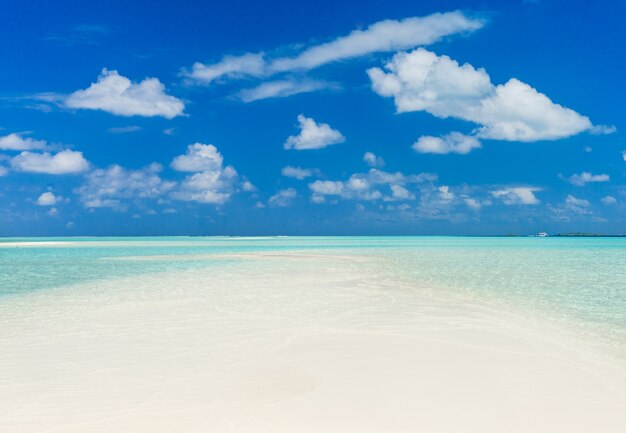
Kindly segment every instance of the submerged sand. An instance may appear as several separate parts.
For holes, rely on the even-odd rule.
[[[98,282],[0,300],[0,432],[17,433],[52,432],[266,432],[270,433],[371,432],[623,432],[626,425],[626,384],[621,363],[565,331],[487,301],[465,298],[441,288],[419,286],[398,276],[383,263],[364,257],[318,254],[228,254],[229,262],[223,266]]]

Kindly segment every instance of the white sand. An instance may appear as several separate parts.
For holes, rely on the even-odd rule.
[[[315,260],[302,255],[273,257],[267,254],[261,261],[246,258],[218,269],[128,278],[0,300],[0,433],[250,432],[285,433],[501,432],[624,432],[626,424],[626,382],[617,360],[614,369],[603,362],[611,361],[563,332],[489,305],[451,295],[447,291],[413,287],[367,261],[318,256]]]
[[[15,248],[38,247],[63,246],[71,245],[76,243],[68,241],[18,241],[16,242],[0,242],[0,248]]]

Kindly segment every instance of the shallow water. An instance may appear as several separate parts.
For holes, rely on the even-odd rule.
[[[415,282],[416,286],[443,287],[474,297],[504,302],[514,307],[532,311],[544,318],[578,324],[583,330],[603,336],[616,345],[626,345],[626,238],[507,238],[485,237],[287,237],[265,238],[197,237],[157,237],[153,238],[0,238],[0,306],[3,296],[14,296],[89,282],[161,272],[219,267],[233,261],[228,254],[322,251],[343,256],[368,256],[374,258],[377,265],[392,277]]]

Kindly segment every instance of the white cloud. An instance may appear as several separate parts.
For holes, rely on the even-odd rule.
[[[125,207],[122,200],[137,199],[153,199],[158,197],[174,188],[175,183],[161,179],[159,172],[163,170],[161,164],[153,163],[143,168],[135,170],[127,169],[118,165],[113,165],[105,169],[97,169],[87,174],[84,184],[76,189],[85,207],[92,208],[109,207],[124,211]]]
[[[12,133],[7,135],[0,137],[0,150],[18,151],[33,150],[42,150],[48,148],[47,144],[45,140],[36,140],[29,137],[22,137],[21,134]]]
[[[184,71],[183,74],[190,82],[196,82],[202,84],[208,84],[221,78],[240,78],[252,76],[257,77],[262,76],[266,74],[266,65],[263,54],[252,54],[248,53],[240,56],[226,56],[220,61],[211,65],[207,65],[197,62],[193,65],[191,71]]]
[[[239,97],[242,101],[247,103],[263,99],[282,97],[286,97],[298,94],[312,92],[317,90],[329,88],[335,85],[322,81],[304,79],[304,80],[284,79],[286,80],[276,80],[263,83],[256,87],[239,91]]]
[[[313,170],[309,169],[305,169],[298,167],[288,166],[284,166],[281,171],[283,176],[293,178],[300,180],[304,179],[313,175]]]
[[[461,65],[446,55],[439,56],[422,48],[413,51],[397,53],[385,66],[386,72],[379,68],[370,68],[368,72],[374,91],[383,97],[394,97],[397,112],[424,111],[441,118],[453,117],[479,124],[476,133],[477,137],[513,141],[553,140],[577,134],[592,127],[590,120],[572,110],[554,103],[545,95],[526,84],[514,78],[501,85],[494,86],[485,70],[468,64]]]
[[[183,114],[184,104],[181,100],[173,96],[166,94],[164,85],[156,78],[147,78],[138,83],[134,83],[114,70],[103,69],[96,83],[92,83],[87,89],[77,91],[69,95],[65,100],[65,105],[70,108],[100,110],[122,116],[143,116],[147,117],[158,116],[170,119]]]
[[[606,205],[611,205],[617,203],[617,200],[612,196],[606,196],[601,199],[601,202]]]
[[[208,171],[196,173],[187,177],[181,184],[179,188],[171,194],[172,198],[185,201],[195,201],[200,203],[213,204],[217,205],[225,203],[230,198],[234,191],[235,181],[237,177],[237,172],[230,166],[221,171]]]
[[[65,150],[55,154],[51,154],[47,152],[42,153],[22,152],[11,160],[11,166],[14,170],[19,171],[33,173],[42,173],[59,175],[64,174],[72,174],[86,171],[89,167],[89,163],[83,156],[82,152],[69,150]]]
[[[183,71],[183,75],[191,82],[207,84],[226,78],[266,77],[279,73],[308,70],[333,62],[361,57],[374,53],[397,51],[434,43],[447,36],[459,33],[475,31],[485,25],[483,20],[468,17],[459,11],[437,13],[423,17],[412,17],[401,20],[385,20],[374,23],[363,30],[355,30],[347,35],[335,39],[329,42],[311,46],[292,57],[282,57],[266,60],[263,53],[249,53],[238,56],[227,56],[217,63],[207,65],[200,63],[195,63],[190,71]]]
[[[626,162],[626,151],[625,149],[622,153],[623,160]]]
[[[249,181],[248,180],[244,180],[241,185],[242,190],[246,192],[253,192],[257,190],[256,186]]]
[[[588,200],[580,199],[579,199],[572,195],[567,195],[566,199],[565,200],[566,205],[578,207],[588,207],[590,204]]]
[[[452,191],[451,193],[449,186],[444,185],[438,187],[439,196],[441,200],[446,201],[450,201],[454,199],[455,195]]]
[[[441,137],[427,136],[422,136],[414,143],[412,147],[416,152],[423,153],[446,154],[452,153],[463,154],[467,154],[473,150],[481,147],[480,141],[475,137],[465,135],[458,132],[452,132]]]
[[[7,175],[9,171],[6,167],[0,166],[0,177],[5,176]]]
[[[383,158],[378,156],[371,152],[365,152],[363,156],[363,160],[368,166],[373,167],[381,167],[385,165],[385,162]]]
[[[210,144],[196,143],[188,146],[186,154],[175,157],[170,166],[177,171],[194,172],[183,180],[177,189],[170,194],[173,199],[219,205],[225,203],[236,190],[240,182],[237,171],[230,165],[223,167],[223,157],[216,147]],[[254,186],[249,182],[244,180],[241,184],[242,189],[250,192]]]
[[[465,197],[464,196],[463,201],[466,205],[472,209],[477,210],[481,208],[482,206],[476,199],[469,197]]]
[[[437,13],[423,17],[413,17],[400,20],[385,20],[372,24],[364,30],[355,30],[346,36],[340,37],[330,42],[311,47],[294,57],[277,59],[272,62],[271,69],[277,71],[306,70],[311,69],[333,62],[362,56],[375,53],[403,50],[417,46],[431,44],[446,36],[457,33],[473,31],[481,28],[484,24],[482,20],[469,18],[459,11],[444,13]]]
[[[541,188],[533,187],[506,187],[498,190],[491,191],[492,196],[501,200],[505,205],[536,205],[540,203],[540,200],[536,197],[534,193],[542,190]]]
[[[309,183],[309,188],[315,193],[321,195],[341,195],[343,192],[344,186],[343,182],[339,181],[327,181],[317,180],[310,184]]]
[[[59,200],[60,199],[51,192],[49,191],[41,194],[36,201],[39,206],[52,206],[56,204]]]
[[[271,206],[281,207],[285,207],[290,205],[297,195],[297,191],[293,188],[288,188],[279,191],[275,194],[269,198],[268,203]]]
[[[305,150],[312,149],[320,149],[330,145],[345,142],[345,137],[339,131],[331,128],[328,124],[323,123],[317,124],[314,119],[305,117],[301,114],[297,118],[299,123],[300,131],[298,135],[288,137],[284,145],[285,149]]]
[[[605,174],[601,174],[595,175],[589,172],[583,172],[579,174],[574,174],[569,177],[569,182],[577,186],[583,186],[588,183],[597,182],[608,182],[610,179],[609,175]]]
[[[170,164],[173,169],[178,171],[189,172],[214,171],[222,170],[221,169],[223,162],[223,157],[215,146],[211,144],[194,143],[188,146],[186,154],[175,157]]]
[[[395,200],[411,200],[415,199],[415,195],[408,190],[404,187],[399,185],[391,184],[390,188],[392,192],[390,199]]]
[[[432,174],[424,173],[416,175],[405,175],[399,172],[387,172],[373,168],[366,173],[356,173],[350,176],[347,180],[343,181],[317,180],[309,184],[309,188],[312,193],[312,201],[316,203],[324,203],[324,196],[337,196],[346,199],[354,199],[368,201],[373,201],[381,199],[386,201],[405,200],[413,199],[416,197],[404,185],[421,183],[429,181],[433,181],[436,177]],[[389,194],[384,196],[383,192]]]

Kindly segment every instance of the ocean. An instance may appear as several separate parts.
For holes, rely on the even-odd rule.
[[[311,251],[350,256],[367,256],[393,277],[414,283],[415,287],[437,287],[481,299],[502,303],[554,321],[576,324],[582,331],[600,335],[616,345],[626,344],[626,238],[415,237],[184,237],[92,238],[0,238],[0,312],[3,297],[16,296],[39,291],[49,291],[90,282],[126,277],[224,266],[235,259],[224,257],[230,254],[265,252],[302,252]]]

